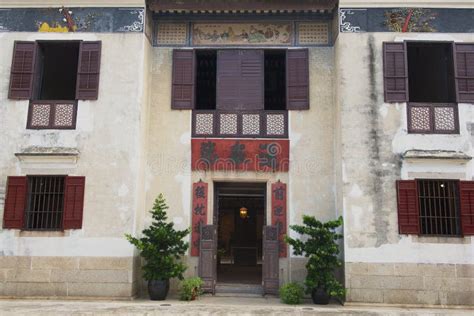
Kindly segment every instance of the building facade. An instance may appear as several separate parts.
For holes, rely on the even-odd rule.
[[[252,293],[273,294],[286,282],[305,279],[305,259],[294,255],[281,239],[286,234],[296,237],[288,225],[300,223],[304,213],[324,221],[344,216],[343,269],[336,272],[348,290],[346,302],[405,304],[472,305],[474,296],[473,273],[474,193],[472,155],[474,112],[474,10],[468,2],[411,1],[407,3],[388,2],[378,6],[362,1],[238,1],[158,1],[66,2],[62,5],[32,1],[21,7],[7,1],[0,11],[0,44],[5,57],[0,61],[1,103],[0,200],[3,224],[0,234],[0,295],[7,297],[135,297],[141,292],[140,259],[123,234],[137,234],[151,222],[147,212],[158,194],[163,193],[169,204],[168,216],[178,228],[191,228],[187,275],[201,275],[209,292],[242,290],[241,284]]]

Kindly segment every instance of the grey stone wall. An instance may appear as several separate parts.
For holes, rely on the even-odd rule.
[[[398,304],[451,305],[474,305],[474,265],[460,264],[428,264],[406,263],[346,263],[346,285],[348,289],[347,301],[352,302]]]
[[[136,296],[138,288],[137,283],[137,273],[140,269],[138,257],[41,257],[19,256],[0,256],[0,297],[33,297],[64,298],[68,297],[81,298],[102,298],[129,299]]]

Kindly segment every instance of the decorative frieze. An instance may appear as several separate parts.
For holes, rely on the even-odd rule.
[[[187,41],[187,23],[157,23],[156,40],[156,45],[185,45]]]
[[[331,45],[331,39],[329,23],[325,20],[315,21],[257,21],[214,22],[216,23],[202,22],[172,21],[168,22],[156,21],[155,45],[160,46],[230,47],[235,46],[274,46],[288,47],[295,46],[324,46]]]
[[[140,33],[144,31],[145,15],[145,8],[135,8],[91,7],[73,7],[71,8],[18,8],[0,9],[0,32],[93,32],[97,33],[106,32],[136,32]]]
[[[194,23],[192,26],[192,45],[197,46],[203,45],[206,46],[215,45],[219,46],[224,45],[241,45],[248,46],[255,45],[259,46],[266,45],[283,45],[287,46],[292,44],[293,38],[293,24],[290,22],[269,22],[267,23]]]
[[[339,11],[339,31],[343,33],[372,32],[425,32],[448,33],[470,33],[474,27],[473,13],[474,9],[422,8],[341,8]]]
[[[298,44],[303,45],[329,45],[329,24],[326,22],[320,22],[316,23],[308,22],[298,23]]]

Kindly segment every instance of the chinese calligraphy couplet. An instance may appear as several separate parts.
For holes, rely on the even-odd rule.
[[[207,224],[207,213],[208,207],[207,203],[208,193],[208,184],[204,182],[200,181],[193,184],[192,211],[192,217],[191,252],[191,256],[199,256],[200,229],[201,226]]]
[[[271,191],[272,189],[271,210],[271,219],[272,225],[278,227],[279,241],[279,257],[287,257],[287,246],[284,241],[284,237],[287,232],[287,188],[285,183],[279,181],[272,184]]]

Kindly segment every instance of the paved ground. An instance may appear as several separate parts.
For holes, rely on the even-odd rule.
[[[160,302],[141,299],[130,301],[96,301],[52,300],[0,300],[0,316],[15,315],[158,315],[162,316],[171,315],[197,315],[202,316],[239,315],[289,315],[293,316],[308,315],[364,315],[374,316],[382,315],[386,316],[399,315],[428,315],[432,316],[451,315],[474,315],[474,310],[453,309],[409,308],[364,306],[349,306],[331,305],[320,307],[308,303],[296,306],[283,305],[275,298],[217,297],[204,297],[197,301],[191,302],[181,302],[175,299]]]

